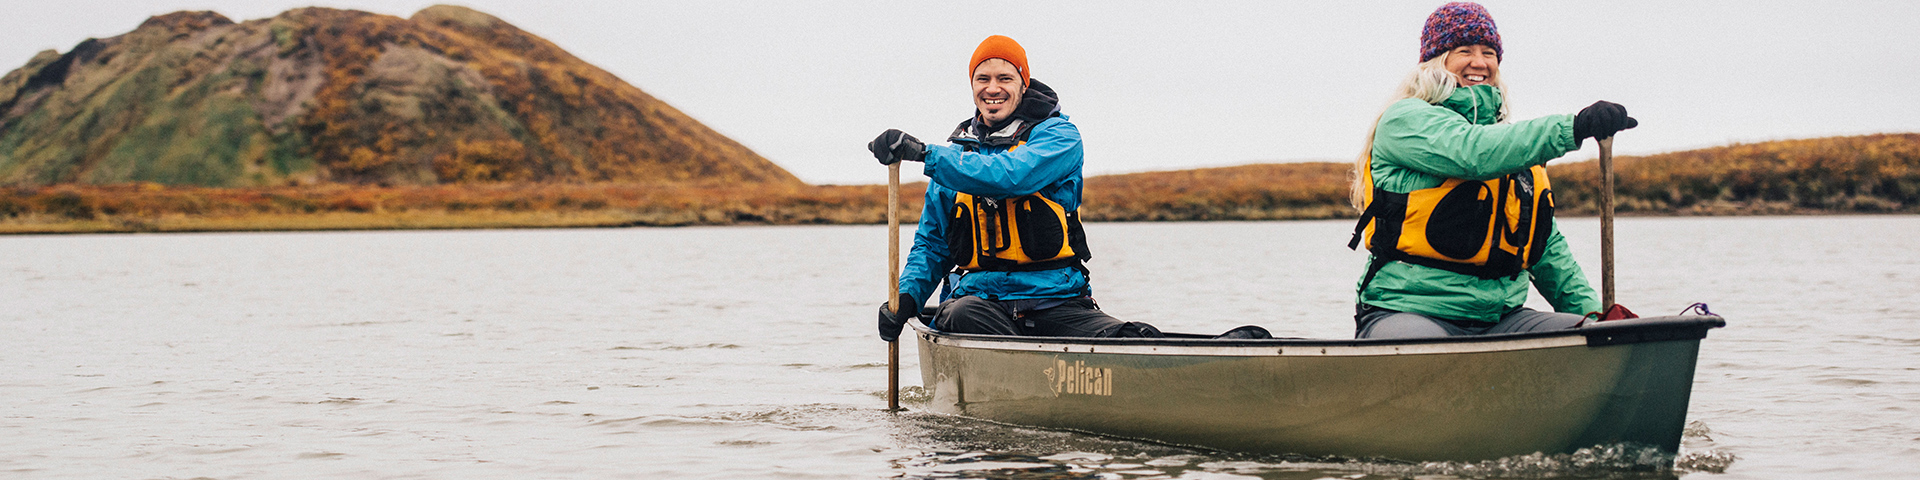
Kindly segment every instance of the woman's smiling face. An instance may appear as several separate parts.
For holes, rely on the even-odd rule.
[[[1455,75],[1459,85],[1465,87],[1490,83],[1498,75],[1500,58],[1498,51],[1489,46],[1476,44],[1457,47],[1449,51],[1446,63],[1446,69]]]

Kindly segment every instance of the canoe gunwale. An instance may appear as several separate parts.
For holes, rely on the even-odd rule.
[[[1444,354],[1507,351],[1578,346],[1602,346],[1667,341],[1704,339],[1709,329],[1725,327],[1725,319],[1715,316],[1675,316],[1608,321],[1568,330],[1491,335],[1405,339],[1315,339],[1293,338],[1257,339],[1164,338],[1155,339],[1135,338],[1038,337],[963,334],[933,331],[917,318],[909,324],[928,342],[960,348],[1045,352],[1204,356],[1358,356]]]

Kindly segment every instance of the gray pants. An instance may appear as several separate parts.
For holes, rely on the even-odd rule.
[[[1141,337],[1156,338],[1164,336],[1151,325],[1135,322],[1124,322],[1101,312],[1091,298],[999,301],[989,300],[975,296],[966,296],[948,300],[940,305],[935,315],[933,326],[939,330],[956,333],[1066,337]]]
[[[1396,311],[1360,304],[1356,314],[1356,338],[1416,338],[1514,333],[1567,329],[1580,324],[1584,316],[1552,312],[1543,312],[1523,307],[1506,314],[1496,323],[1444,320],[1417,313]]]

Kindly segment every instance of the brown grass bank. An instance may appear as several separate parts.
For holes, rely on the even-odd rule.
[[[1920,213],[1920,134],[1904,133],[1773,141],[1693,150],[1645,156],[1616,158],[1616,212],[1630,215],[1746,215],[1861,213]],[[1597,161],[1550,165],[1549,169],[1560,211],[1573,215],[1596,215],[1600,180]]]
[[[0,233],[163,232],[220,231],[605,227],[761,224],[867,224],[885,222],[885,186],[728,185],[722,184],[650,185],[612,184],[506,184],[394,187],[331,185],[299,187],[239,188],[172,187],[145,183],[103,186],[62,186],[0,189]],[[924,185],[904,187],[916,207]]]
[[[151,183],[0,188],[0,233],[133,232],[661,226],[763,224],[872,224],[885,222],[885,185],[852,186],[710,182],[655,185],[616,183],[506,183],[387,187],[334,184],[291,187],[221,188],[166,186]],[[1834,213],[1920,213],[1920,134],[1888,134],[1767,142],[1617,159],[1617,211],[1629,215],[1717,215]],[[1258,165],[1088,177],[1082,214],[1089,221],[1263,220],[1353,218],[1357,213],[1345,203],[1350,164],[1321,162]],[[1598,183],[1597,161],[1550,165],[1560,211],[1566,215],[1593,215]],[[903,184],[903,221],[916,222],[925,183]]]

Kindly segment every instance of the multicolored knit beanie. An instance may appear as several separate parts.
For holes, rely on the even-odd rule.
[[[1421,63],[1461,46],[1480,44],[1493,48],[1497,55],[1504,55],[1500,37],[1493,19],[1483,6],[1469,2],[1452,2],[1439,7],[1427,18],[1421,37]]]

